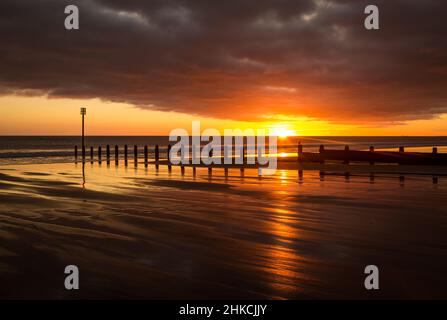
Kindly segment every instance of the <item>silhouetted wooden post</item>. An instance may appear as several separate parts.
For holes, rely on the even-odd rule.
[[[374,153],[374,146],[370,146],[369,149],[370,153]],[[372,160],[368,163],[370,163],[370,165],[374,165],[374,161]]]
[[[325,160],[323,156],[324,149],[324,145],[320,145],[319,149],[320,157],[320,163],[324,164],[325,162]]]
[[[118,145],[115,145],[115,165],[118,165],[119,163],[119,152]]]
[[[303,170],[298,170],[298,177],[300,181],[303,180]]]
[[[82,162],[85,163],[86,151],[85,146],[82,146]]]
[[[245,145],[245,143],[242,148],[243,158],[243,164],[244,166],[247,162],[247,149]]]
[[[155,150],[154,152],[156,165],[156,169],[158,169],[159,165],[159,146],[157,145],[155,145]]]
[[[138,164],[138,149],[137,145],[134,145],[134,166],[136,167]]]
[[[213,149],[210,149],[209,154],[210,159],[211,163],[208,166],[208,173],[211,174],[212,172],[213,155]]]
[[[77,162],[78,154],[78,148],[76,145],[75,147],[74,153],[75,157],[75,162]]]
[[[243,141],[242,150],[242,167],[240,169],[241,175],[245,174],[244,173],[244,168],[246,161],[246,148],[244,143]]]
[[[106,145],[106,157],[107,165],[111,164],[110,163],[110,145]]]
[[[405,148],[402,146],[403,147],[399,147],[399,152],[404,153],[405,152]]]
[[[148,147],[146,144],[144,147],[144,161],[145,167],[148,167]]]
[[[432,149],[433,153],[433,154],[437,154],[438,152],[438,148],[437,147],[433,147],[433,151]]]
[[[124,147],[124,154],[125,162],[125,166],[128,166],[128,147],[126,144]]]
[[[98,149],[98,163],[101,164],[102,162],[102,157],[101,146],[99,146]]]
[[[197,167],[193,166],[193,175],[196,175],[196,168]]]
[[[169,144],[167,148],[167,159],[168,165],[168,169],[170,172],[172,168],[171,165],[171,157],[170,159],[171,154],[170,156],[171,150],[171,145]]]
[[[325,177],[325,172],[320,170],[319,174],[320,176],[320,181],[324,181]]]
[[[346,160],[343,162],[347,165],[349,165],[350,161],[349,156],[349,151],[350,149],[348,145],[346,145],[345,148]]]
[[[369,178],[370,182],[370,183],[374,183],[375,178],[375,174],[374,173],[370,173],[370,180]]]
[[[402,176],[399,176],[400,185],[403,186],[405,181],[405,176],[401,175]]]
[[[224,171],[225,176],[229,176],[228,175],[229,170],[227,166],[226,168],[225,166]]]
[[[345,173],[345,181],[348,182],[349,182],[350,177],[350,173],[351,172],[347,171]]]
[[[90,152],[91,164],[95,163],[94,162],[94,153],[93,146],[90,147]]]
[[[180,150],[180,163],[182,176],[185,173],[184,162],[185,159],[186,161],[185,146],[182,144],[181,143]]]
[[[302,147],[301,142],[299,142],[298,145],[298,154],[297,158],[298,162],[302,162],[303,158],[302,160],[303,150],[303,145]]]
[[[438,184],[438,177],[437,176],[433,176],[433,184]]]

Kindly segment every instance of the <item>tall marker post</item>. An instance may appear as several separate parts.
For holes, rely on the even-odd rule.
[[[82,118],[82,161],[85,162],[85,149],[84,132],[84,118],[86,114],[86,109],[87,108],[81,107],[80,111]]]

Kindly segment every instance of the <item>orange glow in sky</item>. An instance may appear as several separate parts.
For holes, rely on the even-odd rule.
[[[79,107],[87,107],[86,129],[87,135],[168,135],[171,130],[177,128],[184,128],[191,131],[191,121],[200,120],[202,130],[206,128],[214,128],[223,132],[224,129],[269,129],[281,138],[298,135],[305,136],[341,136],[364,135],[429,135],[438,136],[447,134],[447,114],[433,120],[415,120],[397,124],[379,125],[357,125],[333,123],[325,121],[303,117],[297,118],[289,118],[281,116],[273,117],[266,117],[264,122],[237,121],[198,116],[183,113],[143,110],[128,104],[105,102],[98,99],[83,100],[77,99],[49,99],[45,97],[2,96],[0,100],[2,115],[0,119],[0,135],[79,135],[80,123]]]

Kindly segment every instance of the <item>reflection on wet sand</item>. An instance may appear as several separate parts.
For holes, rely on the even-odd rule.
[[[183,172],[176,166],[170,171],[165,167],[134,168],[93,165],[78,165],[65,164],[17,166],[15,171],[0,169],[0,280],[3,284],[0,296],[22,298],[121,298],[125,297],[142,298],[351,298],[372,297],[363,288],[363,266],[373,263],[382,267],[381,281],[387,283],[373,297],[445,297],[447,257],[446,218],[446,187],[441,178],[435,186],[429,176],[407,176],[403,183],[397,175],[350,174],[347,181],[344,173],[336,175],[329,172],[279,170],[275,176],[258,177],[256,170],[246,169],[242,177],[239,169],[213,170],[211,176],[205,167]],[[63,287],[63,271],[66,264],[77,264],[81,273],[81,291],[68,293]]]

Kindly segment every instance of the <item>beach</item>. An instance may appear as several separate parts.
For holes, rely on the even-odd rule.
[[[131,312],[163,315],[162,319],[222,318],[235,319],[248,316],[279,319],[301,315],[307,305],[315,317],[322,311],[346,313],[350,307],[329,300],[426,300],[447,299],[447,48],[446,1],[359,1],[349,0],[253,1],[153,1],[26,1],[1,0],[0,5],[0,33],[3,45],[0,54],[0,237],[0,298],[17,310],[11,300],[113,300],[111,309],[100,303],[102,317],[107,309],[116,315],[120,300],[144,300],[142,312],[127,304],[122,315],[128,319]],[[397,306],[400,317],[405,310],[414,315],[412,306]],[[363,312],[379,311],[379,301]],[[64,315],[81,308],[64,308]],[[330,301],[328,307],[313,300]]]
[[[170,173],[165,166],[133,167],[86,163],[84,170],[81,163],[50,163],[52,164],[5,165],[0,167],[0,298],[77,299],[81,298],[196,299],[213,299],[404,298],[446,298],[447,240],[447,184],[443,175],[435,185],[430,175],[406,175],[404,180],[396,173],[377,173],[372,181],[369,174],[360,172],[349,177],[307,169],[300,179],[297,170],[278,170],[274,176],[258,177],[256,169],[246,169],[242,177],[238,169],[230,169],[228,176],[216,168],[210,176],[206,168],[198,168],[195,176],[189,167],[183,176],[179,167],[174,167]],[[363,284],[365,278],[364,267],[373,264],[380,268],[380,290],[366,290]],[[64,289],[64,268],[68,265],[77,265],[80,273],[80,290]]]

